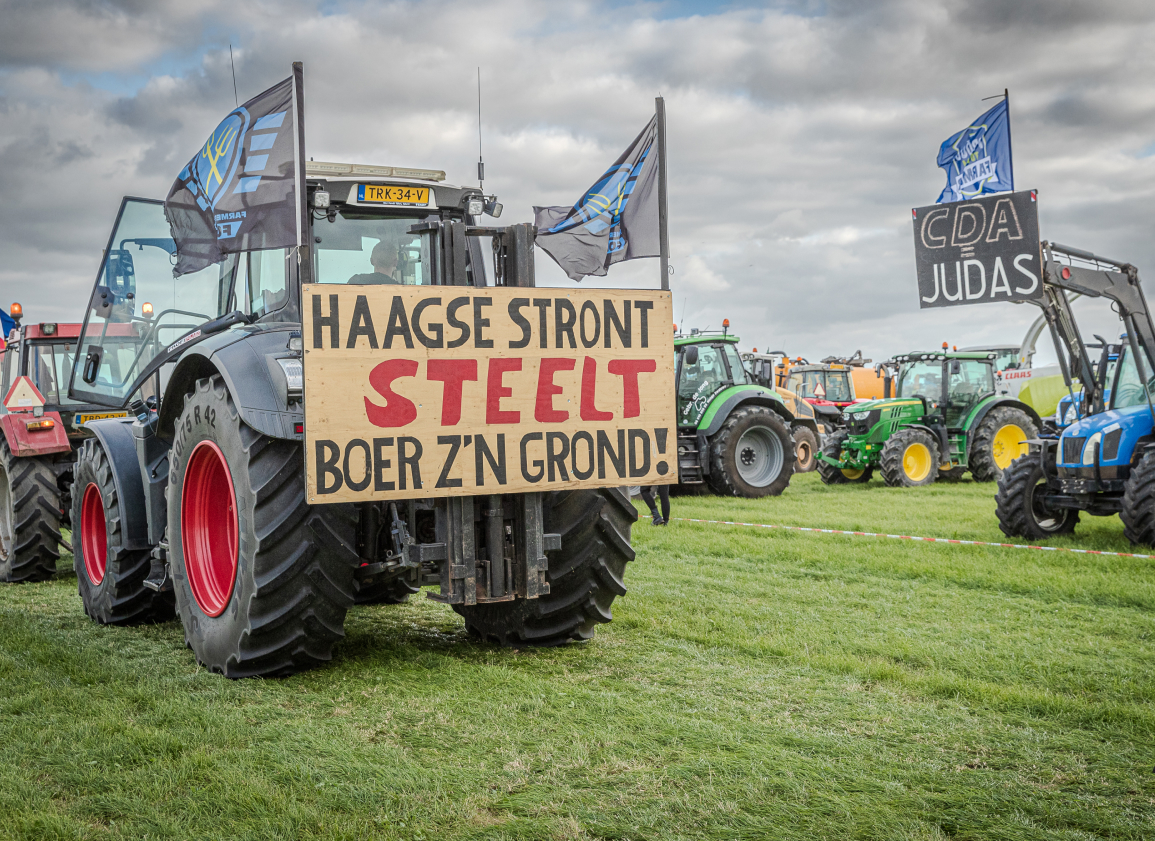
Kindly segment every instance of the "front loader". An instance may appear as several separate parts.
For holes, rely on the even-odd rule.
[[[525,286],[523,317],[534,311],[533,226],[481,228],[473,223],[484,207],[480,191],[444,185],[442,172],[310,163],[306,167],[308,223],[303,247],[243,253],[174,280],[170,259],[176,250],[161,201],[124,199],[91,298],[70,389],[76,398],[131,412],[131,418],[90,423],[95,437],[80,450],[73,497],[76,569],[85,610],[97,622],[115,624],[178,616],[198,663],[230,677],[286,675],[329,660],[349,609],[356,601],[401,602],[426,584],[440,588],[432,597],[461,614],[470,633],[505,644],[555,645],[589,638],[625,590],[622,574],[634,556],[629,533],[637,514],[622,486],[638,483],[642,463],[661,472],[664,432],[657,432],[656,450],[638,434],[525,432],[525,417],[491,436],[487,412],[503,415],[502,372],[489,371],[490,403],[474,403],[469,378],[457,377],[458,418],[441,409],[443,432],[422,456],[420,437],[406,433],[395,413],[415,404],[386,376],[418,361],[390,359],[387,348],[444,347],[457,328],[479,338],[491,330],[492,299]],[[542,475],[589,478],[597,463],[603,482],[550,491],[504,492],[508,473],[514,476],[519,435],[524,476],[539,451]],[[378,432],[331,440],[352,414],[324,408],[352,393],[360,424],[368,413]],[[624,330],[637,332],[658,295],[637,290],[632,329],[627,307]],[[475,466],[486,490],[473,494],[455,477]],[[497,278],[486,278],[481,237],[492,242]],[[552,380],[542,388],[555,415],[564,401]],[[432,464],[432,445],[462,457]],[[462,366],[483,353],[467,346],[458,353]],[[522,319],[527,333],[537,327],[537,313]],[[410,309],[411,292],[426,303]]]

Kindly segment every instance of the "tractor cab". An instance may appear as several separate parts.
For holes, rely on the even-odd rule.
[[[954,352],[934,354],[918,353],[899,358],[901,367],[896,388],[896,399],[917,397],[923,400],[928,414],[939,414],[948,429],[961,429],[974,408],[986,397],[994,394],[994,354]]]
[[[753,379],[747,374],[737,347],[740,338],[734,335],[708,335],[695,330],[689,337],[675,337],[677,392],[677,422],[679,427],[696,428],[704,417],[714,397],[729,388],[753,383]]]
[[[855,397],[850,370],[847,366],[820,364],[804,364],[791,367],[784,386],[814,405],[834,406],[841,409],[854,403]]]

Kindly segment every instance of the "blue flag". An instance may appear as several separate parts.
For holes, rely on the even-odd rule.
[[[15,320],[4,310],[0,309],[0,347],[3,347],[3,343],[11,331],[15,326]]]
[[[579,281],[586,276],[604,276],[612,263],[642,257],[655,257],[660,255],[657,176],[657,118],[653,117],[623,155],[570,207],[534,207],[537,234],[536,243],[553,258],[572,280]]]
[[[942,143],[936,163],[947,172],[947,184],[935,203],[952,202],[988,194],[1014,191],[1008,101],[1004,99],[968,126]]]

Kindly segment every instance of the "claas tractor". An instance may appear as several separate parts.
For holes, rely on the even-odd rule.
[[[1019,401],[995,395],[993,353],[953,353],[944,346],[942,352],[917,352],[895,357],[899,366],[895,397],[857,403],[847,409],[847,428],[829,437],[819,458],[819,473],[826,484],[861,483],[869,480],[877,468],[888,486],[907,487],[926,485],[939,478],[959,479],[968,469],[976,481],[995,481],[1016,457],[1026,452],[1026,441],[1036,436],[1042,422],[1033,409]]]
[[[76,574],[85,612],[98,623],[119,624],[178,617],[197,662],[229,677],[287,675],[328,661],[354,603],[402,603],[426,584],[438,589],[427,594],[461,614],[470,633],[507,645],[556,645],[590,638],[621,594],[636,512],[625,491],[629,477],[551,491],[504,493],[500,485],[517,472],[518,441],[528,482],[556,476],[588,478],[594,468],[620,471],[659,458],[640,433],[602,434],[522,433],[527,415],[507,410],[517,369],[491,364],[488,377],[462,373],[493,345],[494,296],[508,287],[533,287],[534,227],[482,228],[475,221],[488,208],[479,190],[447,185],[440,171],[310,162],[305,165],[307,222],[302,246],[244,252],[174,280],[171,258],[176,250],[162,201],[124,198],[92,294],[70,384],[73,399],[130,412],[126,419],[91,422],[75,468],[72,502]],[[379,436],[305,446],[310,366],[346,348],[360,348],[369,365],[318,384],[317,400],[354,394],[355,412],[369,414]],[[414,377],[419,362],[388,355],[445,346],[459,331],[473,342],[441,370],[447,396],[458,395],[455,417],[445,408],[423,457],[418,439],[399,431],[398,415],[420,408],[404,395],[428,386]],[[563,320],[562,299],[527,291],[512,300],[529,344],[539,320],[530,307],[555,303],[572,343],[576,322]],[[543,374],[539,412],[565,416],[561,382],[573,358]],[[634,319],[618,308],[617,315],[636,336],[658,294],[635,289]],[[459,470],[474,467],[488,490],[463,496]],[[342,493],[400,493],[394,501],[327,502]],[[481,237],[493,244],[496,278],[487,277]],[[604,396],[591,394],[591,411],[609,417]],[[487,411],[508,425],[489,435]],[[420,311],[409,306],[406,290],[420,292]],[[317,423],[337,424],[349,419],[320,413]]]
[[[1059,352],[1059,361],[1072,399],[1065,408],[1070,423],[1058,431],[1046,431],[1030,442],[1030,453],[1017,461],[1001,476],[995,506],[1001,530],[1009,536],[1035,540],[1073,532],[1082,513],[1097,516],[1121,515],[1126,537],[1134,544],[1155,546],[1155,327],[1135,265],[1071,247],[1044,242],[1044,313]],[[1120,317],[1125,331],[1118,345],[1100,340],[1097,365],[1088,350],[1096,346],[1083,342],[1067,299],[1067,292],[1108,300]],[[1081,399],[1075,399],[1075,382],[1081,385]]]
[[[679,484],[691,487],[705,484],[720,495],[754,498],[783,493],[797,464],[795,434],[810,440],[811,453],[817,445],[818,427],[813,415],[796,415],[774,389],[758,384],[745,368],[737,346],[740,338],[728,332],[728,318],[721,334],[692,330],[689,334],[675,336],[679,473]]]
[[[80,324],[51,322],[24,324],[21,304],[13,304],[10,311],[17,324],[5,339],[0,339],[0,460],[0,581],[13,583],[45,580],[54,575],[61,548],[71,549],[61,530],[71,527],[71,494],[74,464],[82,443],[92,435],[86,424],[96,419],[122,415],[88,401],[72,400],[67,393],[67,384],[80,331]]]

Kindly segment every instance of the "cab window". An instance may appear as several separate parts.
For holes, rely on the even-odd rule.
[[[423,220],[411,217],[391,217],[367,213],[354,207],[337,210],[314,221],[315,277],[318,283],[365,285],[429,285],[433,283],[429,250],[430,237],[409,233],[409,229]]]

